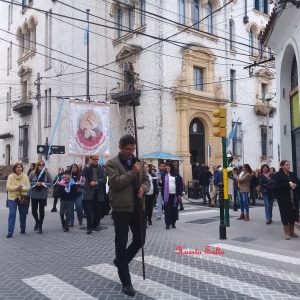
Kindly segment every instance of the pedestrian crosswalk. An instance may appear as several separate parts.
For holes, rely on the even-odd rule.
[[[145,256],[146,270],[146,281],[140,276],[141,270],[134,267],[131,271],[131,276],[134,287],[137,292],[137,299],[181,300],[190,299],[240,299],[283,300],[287,299],[300,300],[300,273],[290,272],[288,266],[300,264],[300,258],[266,252],[227,244],[218,243],[210,245],[212,249],[218,247],[223,250],[225,254],[193,254],[192,249],[184,248],[184,255],[178,255],[171,254],[166,258],[151,255]],[[88,299],[114,299],[114,296],[110,298],[106,291],[105,297],[95,298],[95,294],[91,296],[88,289],[82,290],[50,274],[22,279],[23,282],[49,299],[53,300],[66,299],[79,300]],[[87,266],[82,268],[83,273],[87,272],[96,276],[92,281],[103,280],[108,285],[113,282],[114,292],[121,296],[121,286],[116,267],[107,263],[103,263]],[[270,267],[271,264],[263,265],[260,258],[266,258],[270,261],[276,262],[276,267]],[[141,262],[141,257],[135,257],[134,262]],[[235,254],[233,259],[226,254],[231,252]],[[278,267],[280,264],[286,268]]]

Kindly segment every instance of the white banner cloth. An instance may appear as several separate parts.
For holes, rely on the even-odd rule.
[[[70,127],[69,150],[69,154],[78,155],[95,155],[103,157],[109,156],[109,115],[110,111],[109,107],[103,104],[91,104],[75,102],[70,102]]]

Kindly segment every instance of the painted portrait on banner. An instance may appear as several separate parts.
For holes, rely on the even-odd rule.
[[[72,102],[70,105],[70,135],[69,150],[70,154],[81,155],[90,155],[109,156],[109,134],[108,130],[109,126],[109,107],[101,104],[89,104]]]

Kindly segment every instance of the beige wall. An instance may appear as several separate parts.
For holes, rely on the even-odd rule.
[[[192,48],[184,52],[184,58],[182,76],[178,82],[177,87],[181,92],[174,94],[176,102],[177,136],[177,155],[184,158],[182,175],[185,183],[192,180],[192,176],[190,160],[189,137],[189,129],[191,121],[196,117],[203,123],[205,131],[205,163],[208,164],[207,157],[207,146],[212,146],[212,156],[210,160],[210,166],[217,164],[222,164],[222,155],[221,138],[217,138],[213,136],[212,113],[215,110],[225,105],[228,101],[223,96],[222,86],[221,82],[214,84],[214,65],[215,57],[209,49],[203,48],[203,52],[195,52]],[[193,67],[200,67],[204,69],[204,87],[203,91],[194,90],[193,83]]]

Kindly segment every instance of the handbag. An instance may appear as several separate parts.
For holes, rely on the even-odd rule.
[[[26,195],[21,195],[20,204],[24,205],[28,205],[29,201],[29,197]]]

